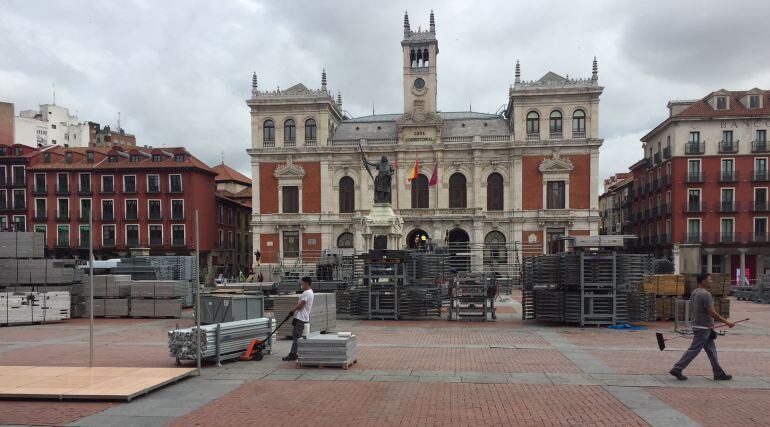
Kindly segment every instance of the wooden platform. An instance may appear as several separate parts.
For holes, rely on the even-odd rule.
[[[97,367],[93,368],[77,367],[11,366],[0,366],[0,399],[47,399],[70,400],[123,400],[128,401],[136,397],[191,375],[195,372],[195,368],[151,368],[129,367]]]

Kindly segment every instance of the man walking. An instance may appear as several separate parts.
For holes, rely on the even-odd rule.
[[[285,357],[281,359],[284,361],[292,361],[297,359],[297,351],[298,341],[303,333],[305,324],[308,323],[314,299],[314,294],[311,288],[312,282],[310,277],[305,276],[301,279],[303,292],[300,297],[298,303],[294,309],[289,312],[289,316],[293,316],[292,325],[293,325],[292,332],[293,341],[290,353]]]
[[[712,279],[709,273],[701,273],[697,277],[699,287],[691,293],[690,304],[693,315],[692,325],[693,333],[693,339],[689,348],[669,373],[681,381],[687,380],[687,376],[683,375],[683,371],[701,351],[705,350],[711,364],[714,377],[714,380],[731,380],[732,376],[724,372],[718,361],[715,340],[717,335],[714,329],[714,319],[721,321],[730,328],[734,328],[734,323],[727,320],[714,310],[713,298],[709,291]]]

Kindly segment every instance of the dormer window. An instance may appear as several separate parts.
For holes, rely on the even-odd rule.
[[[43,156],[43,162],[46,163],[51,163],[51,154],[49,153],[44,153]]]
[[[73,159],[73,154],[72,152],[69,152],[65,153],[65,163],[70,164],[72,163]]]
[[[14,147],[14,155],[16,156],[20,156],[24,153],[21,151],[23,151],[21,147]]]
[[[130,157],[130,162],[134,163],[138,163],[140,159],[140,156],[137,154],[132,154]]]
[[[161,162],[162,160],[162,156],[159,154],[153,154],[152,159],[153,162]]]
[[[94,152],[89,151],[88,153],[87,151],[87,162],[89,163],[93,163],[94,161]]]
[[[176,162],[184,162],[184,154],[175,154],[174,158]]]
[[[749,98],[749,108],[760,108],[760,96],[758,95],[750,95]]]
[[[116,155],[109,155],[108,158],[108,163],[117,163],[118,161],[118,156]]]
[[[725,110],[728,108],[727,103],[727,97],[723,96],[719,96],[718,98],[717,96],[716,108],[719,110]]]

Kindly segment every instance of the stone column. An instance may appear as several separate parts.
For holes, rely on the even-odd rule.
[[[715,248],[705,248],[704,251],[706,253],[707,257],[706,269],[706,273],[712,273],[713,271],[713,262],[712,260],[714,252],[715,252]]]
[[[320,182],[321,200],[321,212],[326,213],[331,211],[332,195],[333,193],[330,172],[330,165],[328,160],[321,160],[320,165],[320,176],[321,184]]]
[[[478,208],[483,206],[481,198],[481,174],[482,176],[481,165],[480,152],[474,150],[473,157],[473,174],[471,186],[472,190],[472,204],[469,206],[473,208]]]
[[[471,263],[471,267],[473,271],[481,271],[483,267],[483,244],[484,240],[483,231],[483,223],[481,219],[474,219],[470,246],[472,250]]]
[[[738,251],[740,255],[740,284],[741,284],[745,283],[746,279],[746,258],[747,248],[739,248]]]
[[[511,168],[512,184],[511,210],[521,210],[523,205],[522,196],[522,157],[519,155],[514,156]]]
[[[673,260],[674,268],[675,269],[674,274],[680,274],[680,256],[679,245],[675,243],[672,247],[672,256]]]
[[[599,174],[599,153],[598,149],[592,149],[590,156],[590,210],[598,210],[598,196]]]

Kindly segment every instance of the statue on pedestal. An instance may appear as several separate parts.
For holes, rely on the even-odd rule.
[[[379,162],[369,162],[364,155],[361,149],[362,162],[366,168],[370,176],[374,181],[375,192],[374,197],[374,203],[391,203],[391,185],[392,177],[395,173],[395,169],[384,155]],[[374,167],[378,172],[376,177],[373,176],[370,167]]]

